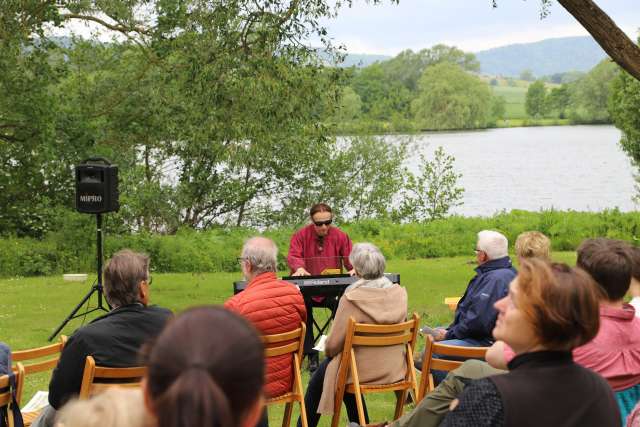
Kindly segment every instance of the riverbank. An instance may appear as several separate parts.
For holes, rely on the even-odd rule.
[[[411,260],[471,255],[475,244],[477,232],[484,229],[500,230],[509,238],[511,249],[518,234],[530,230],[538,230],[550,236],[554,251],[574,251],[583,239],[602,236],[632,241],[640,236],[640,212],[624,213],[614,209],[596,213],[551,210],[538,212],[516,211],[501,213],[488,217],[469,217],[455,216],[426,223],[399,224],[377,219],[338,225],[348,233],[354,242],[370,241],[379,246],[388,260]],[[107,229],[105,237],[105,259],[121,248],[129,248],[150,254],[154,272],[194,273],[205,272],[239,272],[237,257],[245,240],[259,231],[249,228],[221,227],[203,231],[184,229],[173,235],[145,234],[112,235]],[[42,240],[23,238],[0,238],[0,277],[35,276],[95,271],[95,246],[93,225],[88,221],[86,230],[62,230]],[[285,271],[289,240],[296,227],[287,227],[264,231],[265,235],[275,240],[279,249],[279,268]]]

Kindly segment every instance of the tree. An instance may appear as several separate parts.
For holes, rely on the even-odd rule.
[[[613,60],[636,79],[640,80],[640,47],[634,43],[596,3],[592,0],[557,0],[559,4],[565,8],[593,37],[596,41]],[[546,16],[552,0],[541,0],[542,8],[542,17]],[[497,6],[498,0],[492,0],[493,6]]]
[[[491,114],[491,93],[487,85],[476,77],[464,71],[460,66],[449,63],[441,63],[427,68],[420,80],[418,97],[412,102],[412,109],[417,124],[423,129],[461,129],[476,128],[486,126]]]
[[[347,86],[342,89],[341,97],[337,113],[339,120],[352,120],[357,118],[361,114],[362,106],[362,102],[359,96],[351,87]]]
[[[550,92],[546,98],[546,111],[553,112],[557,113],[559,118],[564,119],[566,116],[566,112],[567,108],[569,108],[571,100],[571,96],[569,88],[567,84],[564,84],[559,87],[552,88]]]
[[[545,102],[546,92],[546,88],[544,83],[541,79],[529,85],[526,95],[525,104],[525,108],[528,115],[532,117],[538,117],[543,116],[546,112],[546,106]]]
[[[407,221],[428,221],[445,217],[453,207],[461,205],[464,189],[457,186],[462,175],[455,172],[454,167],[455,158],[445,153],[444,149],[440,146],[435,150],[433,160],[421,154],[420,175],[409,174],[406,186],[402,196],[402,202],[400,208],[395,214],[396,219]]]
[[[613,122],[622,132],[621,146],[630,158],[636,167],[640,167],[640,116],[637,111],[640,111],[640,81],[636,80],[626,72],[621,72],[614,80],[611,87],[611,94],[609,102],[609,109]]]
[[[587,73],[584,77],[577,81],[572,87],[572,99],[573,105],[576,110],[575,113],[581,120],[593,122],[609,122],[608,103],[611,83],[618,73],[619,69],[616,65],[608,60],[604,60]]]
[[[529,81],[533,81],[536,79],[535,78],[532,71],[530,69],[526,69],[521,72],[519,78],[522,80]]]

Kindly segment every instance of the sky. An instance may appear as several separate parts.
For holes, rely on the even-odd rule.
[[[353,7],[339,10],[337,18],[323,21],[334,42],[344,44],[349,53],[361,53],[394,55],[405,49],[419,50],[440,43],[455,46],[463,50],[473,52],[509,44],[532,42],[550,38],[589,35],[586,31],[565,9],[555,2],[551,6],[549,16],[540,20],[540,0],[498,0],[498,7],[494,9],[490,0],[399,0],[399,4],[393,4],[388,0],[383,0],[383,4],[375,5],[365,0],[353,0]],[[640,0],[596,0],[597,4],[635,41],[640,27]]]

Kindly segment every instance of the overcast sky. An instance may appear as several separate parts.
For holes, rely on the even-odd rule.
[[[402,0],[395,5],[386,0],[383,5],[374,6],[364,0],[354,0],[353,7],[340,10],[337,18],[325,22],[335,43],[344,43],[350,53],[365,53],[394,55],[405,49],[419,50],[440,43],[456,46],[466,51],[477,51],[509,44],[535,41],[557,37],[589,35],[559,4],[554,2],[547,17],[540,20],[540,0],[498,0],[498,8],[492,8],[491,0]],[[636,41],[640,24],[640,0],[597,0],[597,4],[629,35]]]

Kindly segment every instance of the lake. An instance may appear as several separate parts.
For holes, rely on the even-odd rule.
[[[429,155],[439,146],[455,157],[455,169],[464,176],[458,182],[465,189],[462,206],[456,208],[454,212],[467,216],[489,215],[502,210],[520,209],[533,211],[552,208],[560,210],[595,211],[617,207],[623,211],[635,210],[637,206],[631,198],[636,194],[634,176],[635,170],[619,145],[621,132],[613,126],[558,126],[546,127],[507,128],[465,132],[439,132],[420,134],[413,137],[419,152]],[[418,172],[419,155],[413,155],[407,165],[412,172]],[[387,136],[392,140],[400,141],[403,137]]]

